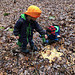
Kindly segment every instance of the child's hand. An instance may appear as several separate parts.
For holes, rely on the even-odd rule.
[[[45,33],[45,39],[49,38],[48,37]]]
[[[60,38],[62,36],[59,35],[56,37]]]
[[[16,36],[16,39],[19,39],[19,36]]]

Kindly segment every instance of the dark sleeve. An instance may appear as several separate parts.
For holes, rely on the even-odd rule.
[[[13,32],[15,36],[18,36],[19,34],[19,32],[23,22],[22,19],[19,19],[16,23],[14,27],[14,31]]]
[[[41,35],[45,35],[45,30],[43,30],[43,28],[39,26],[39,25],[36,21],[35,24],[35,30],[41,34]]]

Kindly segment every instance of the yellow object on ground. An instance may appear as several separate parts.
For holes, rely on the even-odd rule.
[[[55,61],[55,58],[58,58],[59,60],[61,60],[61,57],[64,54],[60,52],[57,52],[57,50],[55,48],[52,48],[52,49],[50,48],[50,45],[49,45],[45,47],[45,51],[42,52],[41,53],[44,59],[46,58],[49,59],[50,64],[52,61]],[[51,49],[51,50],[50,50]]]

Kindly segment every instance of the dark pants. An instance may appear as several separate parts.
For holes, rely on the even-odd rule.
[[[28,41],[27,43],[27,39],[24,38],[23,42],[19,42],[22,40],[20,39],[19,38],[17,44],[20,48],[21,46],[23,50],[26,50],[27,48],[27,44],[29,43],[32,48],[34,45],[34,43],[32,39],[33,39],[33,35],[32,37],[30,37],[29,36]],[[20,35],[19,36],[20,38]]]
[[[27,46],[28,42],[26,41],[22,44],[21,48],[22,46],[22,50],[26,50],[27,48]],[[29,40],[29,43],[31,47],[35,45],[34,44],[33,40]]]

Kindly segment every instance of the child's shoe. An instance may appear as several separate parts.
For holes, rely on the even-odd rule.
[[[36,51],[39,49],[34,45],[35,46],[31,46],[31,50]]]
[[[29,54],[29,50],[25,49],[27,50],[23,50],[22,48],[21,52],[23,52],[27,54],[28,52]]]

